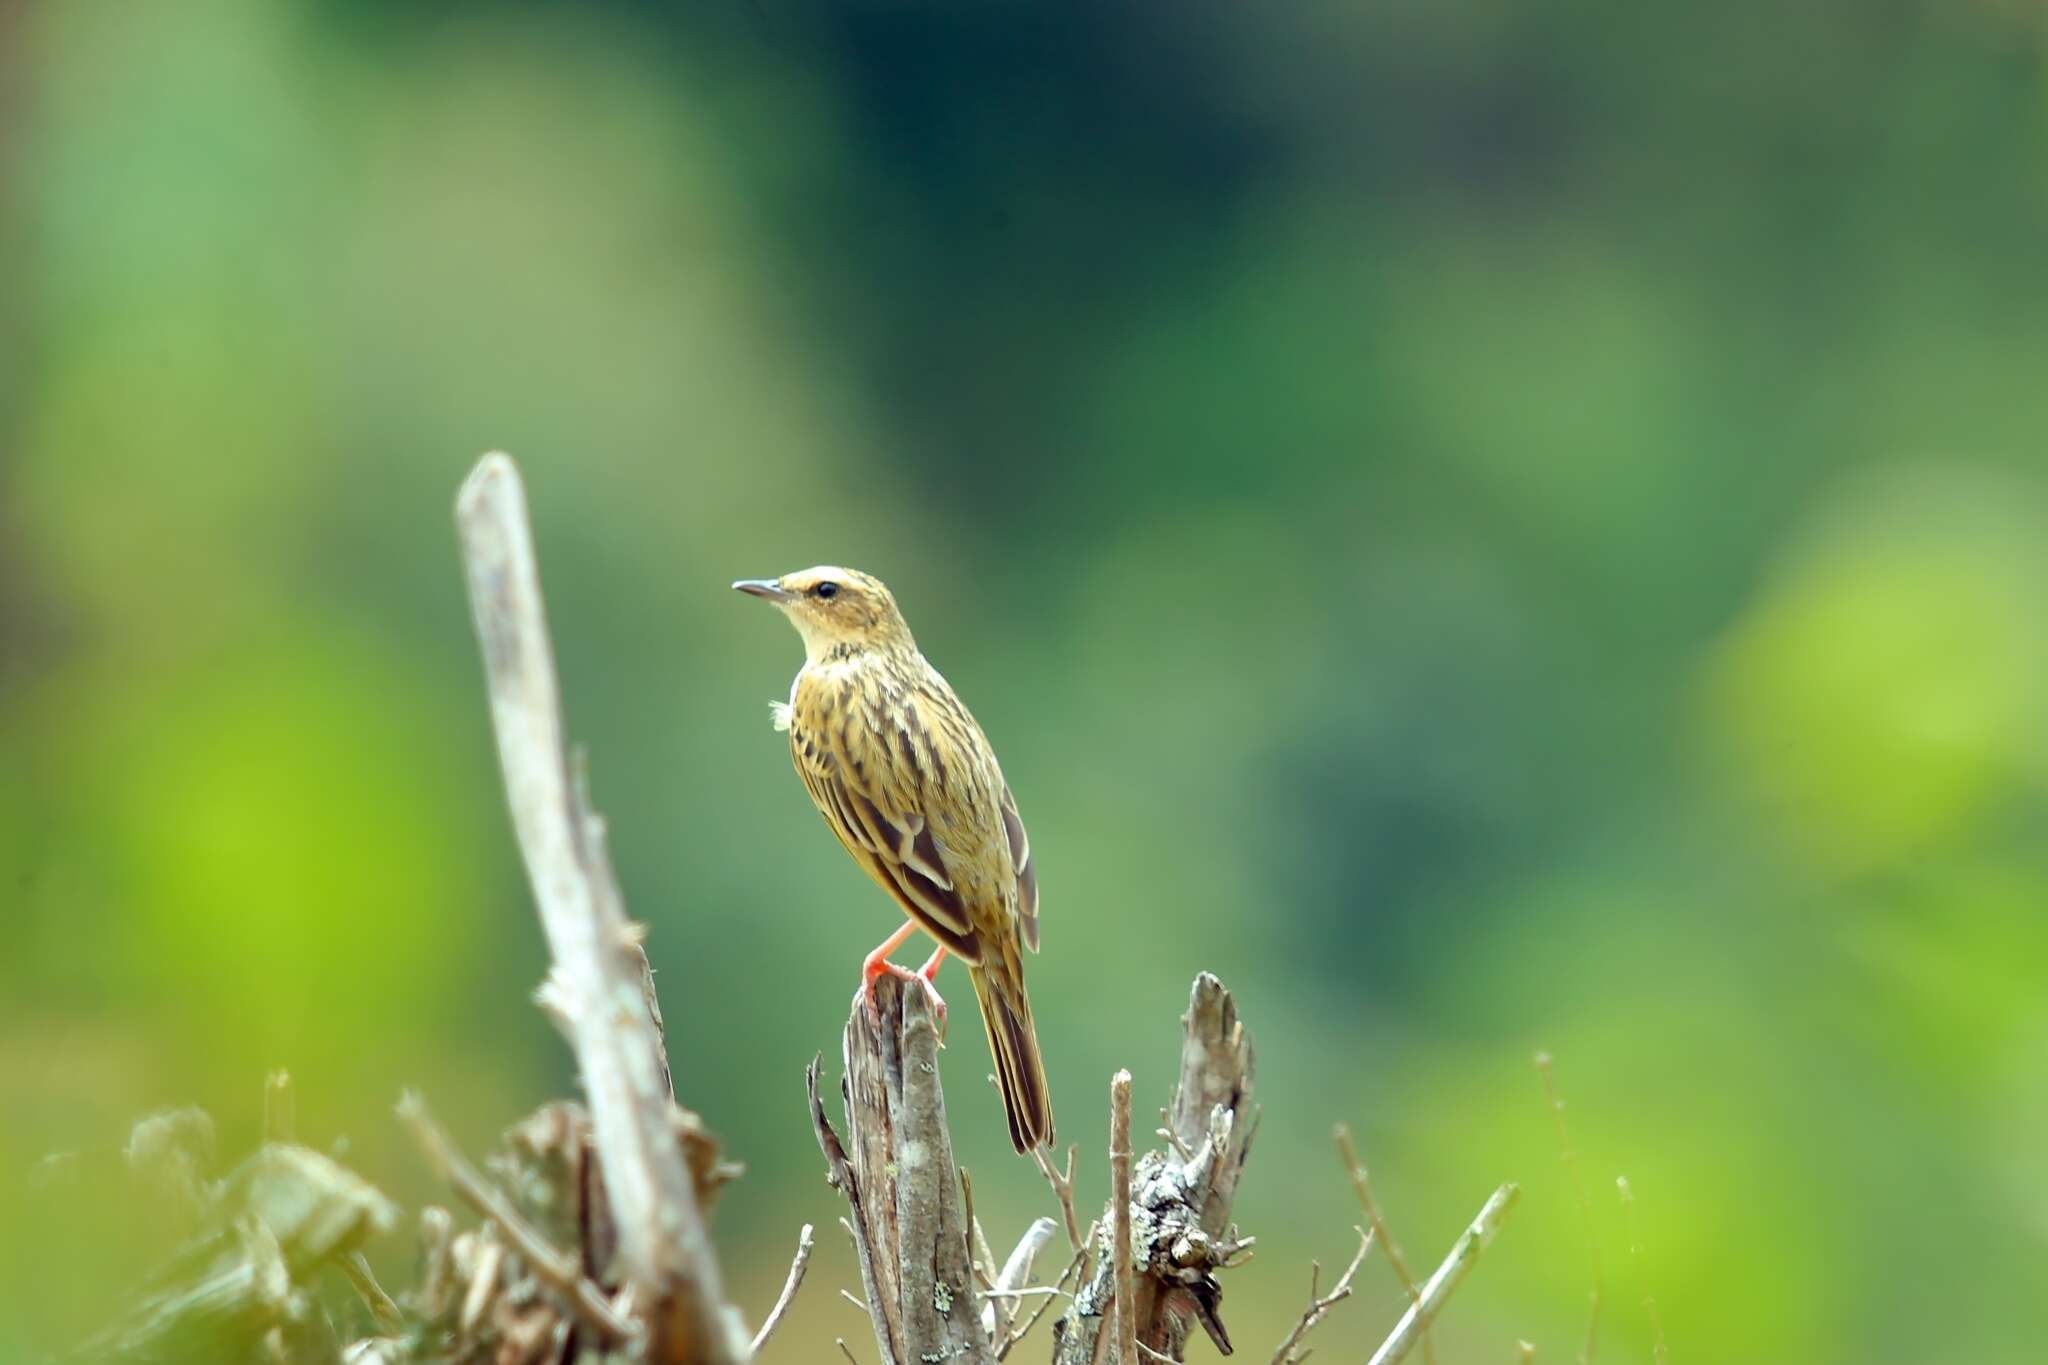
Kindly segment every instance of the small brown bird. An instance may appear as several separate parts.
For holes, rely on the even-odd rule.
[[[932,981],[949,951],[968,964],[992,1050],[1014,1145],[1021,1154],[1052,1142],[1054,1117],[1023,976],[1021,950],[1039,948],[1037,884],[1028,839],[995,755],[979,726],[946,681],[921,654],[888,589],[871,575],[836,567],[817,567],[774,579],[736,581],[734,588],[777,604],[805,641],[806,661],[794,679],[788,703],[773,703],[775,725],[788,733],[793,762],[815,804],[844,847],[910,918],[863,962],[862,988],[873,1008],[872,982],[885,973],[921,982],[944,1013]],[[919,927],[937,941],[937,950],[917,973],[897,966],[887,956]]]

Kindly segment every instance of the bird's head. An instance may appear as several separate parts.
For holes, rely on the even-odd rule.
[[[880,580],[859,571],[833,566],[820,566],[769,579],[736,581],[733,589],[767,600],[780,608],[803,638],[809,660],[818,661],[839,646],[852,650],[914,648],[912,637],[887,587]]]

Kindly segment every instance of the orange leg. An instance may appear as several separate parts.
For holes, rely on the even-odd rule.
[[[914,921],[906,919],[902,926],[875,949],[865,957],[862,968],[863,987],[870,992],[870,999],[872,1003],[872,984],[876,978],[889,971],[893,965],[888,960],[889,956],[908,939],[917,927]]]
[[[882,975],[890,975],[906,981],[916,980],[923,986],[934,1009],[942,1038],[944,1034],[947,1008],[943,999],[935,989],[934,981],[948,950],[941,944],[922,967],[913,972],[890,961],[888,956],[916,931],[916,922],[907,920],[903,925],[863,960],[861,995],[865,997],[871,1017],[879,1023],[879,1013],[874,994],[874,984]]]

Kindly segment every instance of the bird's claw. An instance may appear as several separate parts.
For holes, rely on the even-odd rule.
[[[875,995],[875,984],[884,974],[906,982],[915,982],[922,987],[934,1016],[939,1042],[943,1047],[947,1029],[948,1008],[930,976],[924,972],[903,967],[884,958],[864,972],[862,986],[856,994],[857,1001],[864,1000],[871,1022],[879,1028],[881,1021],[880,1007]]]

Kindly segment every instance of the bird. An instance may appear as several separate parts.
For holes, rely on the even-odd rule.
[[[1052,1144],[1054,1133],[1050,1094],[1023,974],[1023,953],[1039,951],[1039,897],[1032,851],[1016,802],[985,733],[952,688],[921,652],[888,587],[868,573],[820,565],[772,579],[739,580],[732,588],[778,606],[802,638],[806,656],[785,702],[771,702],[772,724],[787,734],[792,761],[812,801],[847,852],[907,916],[905,923],[863,960],[860,992],[874,1012],[874,984],[883,974],[921,983],[945,1018],[934,980],[948,953],[968,966],[987,1034],[1013,1145],[1021,1155]],[[938,944],[916,972],[890,962],[889,955],[920,928]]]

